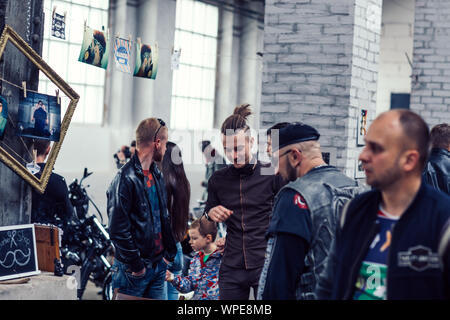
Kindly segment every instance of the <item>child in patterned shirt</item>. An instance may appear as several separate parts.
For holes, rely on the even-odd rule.
[[[196,254],[192,259],[190,265],[188,277],[179,276],[174,276],[170,271],[166,270],[166,281],[171,282],[174,287],[181,293],[186,293],[194,291],[193,300],[219,300],[218,274],[222,256],[214,242],[217,234],[217,227],[215,222],[209,221],[204,217],[194,221],[188,230],[190,238],[189,242]]]

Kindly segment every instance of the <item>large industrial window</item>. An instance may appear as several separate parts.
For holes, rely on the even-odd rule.
[[[177,129],[192,129],[207,130],[213,127],[215,86],[218,22],[218,8],[195,0],[177,0],[176,14],[175,49],[181,48],[180,65],[178,70],[174,70],[173,75],[171,112],[171,127]]]
[[[101,124],[103,117],[105,70],[97,67],[78,62],[78,58],[83,38],[84,26],[84,19],[89,27],[99,30],[106,29],[108,25],[108,10],[109,0],[61,0],[57,1],[53,0],[44,0],[45,14],[45,26],[42,58],[80,95],[80,100],[77,105],[72,121],[87,124]],[[52,10],[56,4],[56,12],[60,14],[67,12],[66,21],[65,41],[51,36],[51,30]],[[39,91],[49,94],[55,95],[56,88],[46,76],[41,72],[39,86]],[[62,105],[64,109],[64,98]]]

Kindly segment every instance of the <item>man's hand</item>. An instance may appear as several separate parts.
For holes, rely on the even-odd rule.
[[[141,271],[137,272],[132,272],[131,275],[137,277],[139,277],[145,275],[146,270],[145,266]]]
[[[217,251],[219,252],[223,252],[224,250],[226,239],[227,238],[221,238],[217,239],[215,243],[217,247]]]
[[[229,218],[232,213],[234,212],[220,205],[219,206],[213,207],[213,208],[209,210],[208,215],[210,219],[216,222],[223,222]]]
[[[166,270],[166,275],[165,280],[169,282],[171,282],[175,279],[174,278],[173,272],[172,274],[169,270]]]

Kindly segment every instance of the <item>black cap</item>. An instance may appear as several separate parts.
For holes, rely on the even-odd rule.
[[[318,140],[320,136],[319,132],[314,128],[310,126],[303,123],[298,122],[296,123],[292,123],[285,127],[279,130],[279,142],[278,146],[273,145],[273,151],[275,151],[289,145],[301,142],[313,140]]]

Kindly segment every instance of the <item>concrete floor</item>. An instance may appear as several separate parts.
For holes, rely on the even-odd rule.
[[[89,281],[86,287],[85,291],[83,295],[83,300],[102,300],[101,289],[100,287],[96,287],[94,283],[90,281]]]

